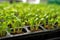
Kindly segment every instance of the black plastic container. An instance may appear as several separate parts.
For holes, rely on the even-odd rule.
[[[54,38],[55,37],[59,37],[60,35],[59,36],[60,32],[60,29],[51,30],[47,30],[41,26],[40,27],[43,31],[42,32],[40,31],[30,32],[32,31],[28,30],[28,25],[26,28],[25,26],[23,32],[25,29],[25,33],[20,34],[12,35],[11,34],[7,32],[8,34],[8,36],[0,38],[0,40],[16,40],[14,39],[19,40],[29,40],[36,39],[34,40],[40,39],[38,40],[42,39],[40,40],[47,39]]]
[[[49,40],[60,40],[60,37],[54,37],[56,38],[46,39]]]

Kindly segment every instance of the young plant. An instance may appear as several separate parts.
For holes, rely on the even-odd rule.
[[[57,23],[58,21],[58,28],[60,28],[60,15],[59,15],[56,20]]]
[[[33,31],[34,29],[34,18],[29,19],[28,21],[30,24],[30,30]]]
[[[7,32],[6,34],[7,23],[5,22],[1,23],[3,22],[0,22],[0,36],[3,37],[1,36],[6,36]]]
[[[35,18],[34,23],[35,21],[35,26],[36,30],[39,30],[40,22],[40,20],[39,15],[35,14]]]

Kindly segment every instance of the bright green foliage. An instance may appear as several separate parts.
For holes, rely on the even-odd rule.
[[[12,28],[21,27],[27,26],[25,25],[25,21],[26,22],[30,24],[29,27],[30,25],[33,30],[33,26],[36,25],[37,30],[39,25],[40,25],[41,21],[43,21],[43,24],[46,25],[46,18],[48,21],[48,25],[52,24],[53,26],[57,21],[60,25],[60,6],[58,5],[51,5],[37,4],[38,5],[34,4],[29,4],[25,3],[27,4],[21,3],[14,4],[16,3],[12,4],[5,4],[1,5],[0,3],[0,12],[1,10],[0,15],[0,31],[1,31],[7,28],[8,26],[6,25],[11,24],[12,24]],[[4,5],[5,5],[5,6],[4,7]],[[3,21],[3,22],[2,23],[2,21]]]

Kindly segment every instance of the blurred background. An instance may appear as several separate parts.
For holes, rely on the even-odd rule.
[[[22,2],[26,3],[24,2],[33,3],[37,4],[40,3],[55,3],[60,4],[60,0],[0,0],[0,2],[4,2],[7,1],[5,2],[12,1]]]
[[[60,4],[60,0],[0,0],[0,2],[4,2],[7,1],[5,2],[13,1],[20,2],[27,3],[25,2],[32,3],[38,4],[41,3],[55,3]]]
[[[0,0],[0,2],[11,1],[17,1],[24,2],[35,3],[48,3],[46,2],[52,3],[56,3],[57,1],[60,2],[60,0]]]

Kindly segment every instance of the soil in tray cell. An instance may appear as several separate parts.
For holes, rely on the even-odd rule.
[[[42,33],[43,29],[39,27],[38,26],[38,30],[36,30],[36,26],[33,26],[35,27],[31,30],[30,26],[29,28],[28,26],[28,30],[32,31],[30,32],[41,31]]]
[[[26,33],[27,31],[23,28],[18,28],[14,29],[11,29],[11,34],[13,35],[17,34]]]
[[[0,37],[3,37],[7,35],[7,32],[3,31],[0,33]]]

